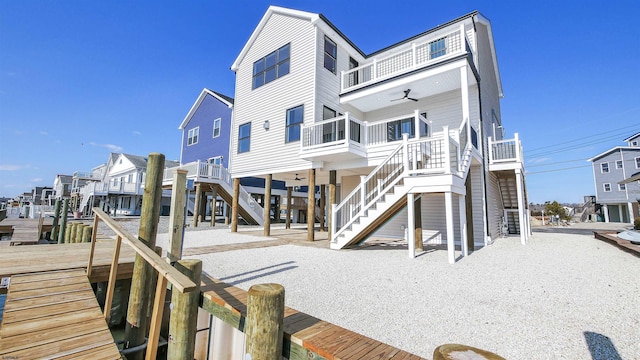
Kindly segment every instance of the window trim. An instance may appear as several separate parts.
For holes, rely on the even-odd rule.
[[[238,127],[238,143],[237,152],[238,154],[245,153],[250,151],[251,127],[251,122],[245,122],[247,123],[240,124]],[[241,137],[241,132],[243,128],[248,128],[248,135],[243,137]],[[241,150],[241,144],[243,141],[247,141],[247,149],[245,150]]]
[[[259,59],[253,62],[252,75],[252,91],[280,78],[290,73],[291,43],[288,43]],[[280,60],[280,53],[284,48],[288,48],[288,54],[286,58]],[[273,69],[275,72],[275,77],[267,82],[267,72]],[[269,58],[274,55],[274,65],[267,67],[267,58]],[[262,61],[262,70],[256,73],[256,65]],[[288,65],[286,72],[281,73],[280,68],[287,63]],[[262,82],[258,85],[256,85],[256,80],[258,77],[262,77]]]
[[[214,165],[222,165],[223,157],[224,156],[215,156],[207,159],[207,163]],[[220,162],[216,164],[216,161]]]
[[[603,186],[604,192],[611,192],[611,183],[603,183]],[[608,186],[608,191],[607,189]]]
[[[327,36],[325,34],[324,38],[323,47],[323,67],[334,74],[337,74],[337,44]],[[327,41],[333,44],[334,50],[335,50],[335,54],[334,54],[327,52]],[[329,56],[333,61],[333,69],[331,69],[327,68],[326,62],[327,60],[327,56]]]
[[[626,191],[626,184],[618,184],[618,190],[621,191]]]
[[[604,162],[600,164],[602,174],[606,173],[610,173],[609,163],[608,162]],[[605,169],[606,167],[606,171]]]
[[[221,132],[221,118],[218,118],[213,120],[213,125],[212,138],[216,138],[220,136]],[[216,136],[216,130],[218,130],[218,134]],[[217,123],[217,127],[216,125]]]
[[[188,130],[188,133],[187,146],[191,146],[197,144],[199,140],[199,126],[198,126]],[[195,141],[193,140],[195,137]]]
[[[285,113],[285,144],[300,141],[302,136],[301,131],[301,127],[304,122],[304,104],[303,104],[287,109]],[[300,121],[293,123],[289,123],[289,113],[297,109],[301,109],[301,113],[302,115]],[[290,132],[289,132],[291,128],[296,127],[294,126],[298,126],[300,130],[298,132],[298,139],[291,139],[290,136]]]
[[[615,164],[616,169],[623,169],[623,160],[617,160],[616,159]]]
[[[636,170],[637,169],[639,169],[640,167],[640,157],[635,157]]]

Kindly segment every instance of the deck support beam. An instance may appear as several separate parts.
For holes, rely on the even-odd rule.
[[[291,213],[292,193],[292,187],[290,186],[288,187],[287,188],[287,192],[286,199],[287,197],[286,212],[285,227],[286,229],[290,229],[291,225]]]
[[[415,246],[415,250],[420,251],[424,251],[423,242],[422,223],[421,202],[422,196],[416,196],[414,203],[414,223],[415,229],[414,234]]]
[[[233,178],[233,192],[232,196],[231,217],[231,232],[237,232],[238,226],[238,206],[240,187],[240,178]]]
[[[331,242],[332,236],[332,230],[334,226],[333,221],[333,207],[336,203],[336,194],[337,174],[336,170],[330,170],[329,175],[329,213],[328,220],[329,218],[328,234],[328,238]]]
[[[518,212],[520,228],[520,232],[521,244],[525,245],[527,238],[527,233],[525,221],[524,207],[524,195],[522,183],[523,178],[520,169],[515,169],[516,177],[516,188],[517,192]]]
[[[271,217],[270,215],[271,203],[272,181],[272,174],[267,174],[265,178],[264,208],[263,235],[269,238],[270,234]]]
[[[459,201],[459,211],[460,227],[461,245],[462,255],[466,257],[468,254],[467,232],[466,205],[466,196],[461,194],[458,195]]]
[[[176,269],[190,278],[196,285],[196,290],[188,293],[181,293],[177,291],[172,292],[171,301],[172,307],[169,325],[169,341],[167,351],[167,359],[194,359],[195,343],[197,327],[198,309],[198,305],[200,297],[200,287],[202,271],[202,261],[195,259],[179,260],[175,265]]]
[[[196,188],[194,209],[193,214],[193,226],[196,227],[198,226],[199,216],[200,216],[201,204],[202,192],[202,188],[201,184],[196,184],[195,187]]]
[[[314,236],[315,214],[315,169],[310,169],[308,177],[308,193],[307,216],[307,227],[308,225],[307,234],[307,241],[314,241]]]
[[[211,209],[211,227],[215,227],[216,215],[217,196],[218,190],[218,184],[214,184],[212,187],[212,198],[210,207]]]
[[[326,196],[326,186],[327,185],[324,184],[320,185],[320,204],[319,208],[320,212],[319,214],[320,224],[320,230],[321,232],[326,231],[325,224],[325,218]]]
[[[416,229],[415,224],[415,198],[414,193],[408,193],[407,196],[407,229],[406,229],[408,249],[410,258],[415,258],[415,233]]]
[[[448,262],[451,264],[455,263],[455,251],[454,232],[453,211],[453,207],[452,192],[449,191],[444,193],[445,197],[445,205],[446,227],[447,240]]]

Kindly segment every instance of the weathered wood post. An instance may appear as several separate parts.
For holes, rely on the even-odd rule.
[[[195,201],[193,215],[193,226],[195,227],[199,226],[198,225],[199,218],[201,211],[202,187],[201,184],[196,184],[196,188]]]
[[[238,202],[240,182],[240,178],[233,178],[233,194],[231,212],[231,232],[237,232],[238,222]]]
[[[307,217],[307,227],[308,225],[307,234],[307,241],[314,241],[315,211],[315,169],[309,169],[308,190],[308,194]]]
[[[73,224],[71,223],[67,223],[66,226],[66,228],[64,232],[64,243],[70,243],[73,226]]]
[[[211,211],[211,227],[215,227],[216,213],[217,196],[218,186],[217,184],[216,184],[212,186],[212,190]]]
[[[78,223],[77,230],[76,228],[75,242],[77,243],[81,243],[82,241],[82,236],[84,227],[88,226],[82,223]]]
[[[327,185],[324,184],[320,185],[320,205],[319,207],[320,211],[319,215],[320,221],[320,231],[326,231],[325,224],[325,217],[326,195],[326,186]]]
[[[228,203],[225,202],[224,205],[225,210],[224,212],[225,220],[224,224],[227,225],[229,225],[230,221],[231,208]]]
[[[251,286],[248,292],[247,309],[247,316],[245,326],[245,349],[246,354],[245,358],[255,360],[278,360],[282,359],[284,305],[285,290],[280,284],[259,284]]]
[[[147,316],[147,308],[151,306],[150,301],[150,295],[154,290],[149,287],[151,271],[154,271],[138,253],[137,253],[134,266],[128,308],[124,339],[126,348],[130,348],[144,343],[148,325]],[[139,234],[137,238],[150,248],[154,250],[155,246],[162,196],[162,184],[165,155],[158,153],[152,153],[148,155],[147,170],[140,221]],[[142,358],[143,352],[137,352],[126,357],[130,360]]]
[[[63,208],[61,216],[61,221],[59,226],[59,232],[57,240],[58,240],[58,244],[61,244],[65,242],[65,235],[67,223],[68,205],[68,199],[64,199],[63,202]]]
[[[422,222],[421,205],[421,197],[417,196],[414,202],[415,206],[414,207],[414,217],[415,233],[414,237],[415,241],[415,250],[420,251],[424,251],[423,244]]]
[[[285,227],[286,229],[290,229],[291,225],[291,213],[292,193],[292,187],[288,186],[290,187],[287,187],[287,197],[286,212]]]
[[[190,360],[194,358],[196,333],[200,292],[200,286],[202,270],[202,260],[190,259],[188,260],[179,260],[175,265],[176,269],[190,278],[196,285],[196,290],[188,293],[181,293],[177,291],[172,291],[171,305],[172,303],[169,325],[169,334],[167,354],[167,359],[179,359]]]
[[[72,225],[70,232],[69,241],[69,243],[74,243],[78,242],[76,240],[78,226],[81,225],[79,222],[74,222],[70,225]]]
[[[270,234],[271,217],[270,215],[271,201],[272,179],[272,174],[267,174],[265,180],[264,203],[264,210],[263,215],[264,220],[263,225],[264,230],[263,231],[263,235],[268,237]]]
[[[328,239],[331,240],[333,233],[332,235],[333,224],[331,222],[333,222],[333,212],[332,208],[336,203],[336,193],[337,175],[336,170],[330,170],[329,177],[329,214],[328,218],[330,222],[328,227]]]
[[[58,226],[60,214],[61,206],[61,199],[56,199],[55,204],[54,211],[54,215],[51,234],[51,238],[52,242],[57,240],[58,232]]]
[[[169,231],[169,248],[167,254],[167,256],[171,262],[181,259],[182,253],[182,248],[184,223],[186,198],[186,177],[188,170],[178,169],[173,173],[172,190],[172,194],[170,206]]]
[[[82,242],[85,243],[86,243],[90,242],[92,234],[93,228],[92,226],[88,225],[87,225],[83,227],[82,238]]]

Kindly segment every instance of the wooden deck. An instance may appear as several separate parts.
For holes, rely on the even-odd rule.
[[[41,217],[36,219],[6,219],[0,222],[0,233],[11,233],[11,238],[9,241],[9,245],[38,244],[42,234],[51,231],[53,219]]]
[[[292,360],[315,359],[335,360],[340,359],[370,359],[417,360],[422,358],[378,341],[298,311],[285,306],[283,355]],[[246,313],[247,291],[214,279],[203,273],[202,296],[203,300],[202,305],[203,309],[238,329],[243,331]]]
[[[90,250],[90,243],[72,243],[68,244],[42,244],[31,246],[25,246],[3,247],[0,251],[0,278],[19,274],[74,269],[86,269]],[[100,240],[96,244],[91,282],[102,281],[107,281],[115,244],[115,240]],[[118,279],[131,278],[135,259],[135,251],[124,242],[119,256]]]
[[[103,359],[121,359],[118,349],[109,330],[87,278],[83,270],[63,270],[12,276],[0,330],[0,358],[5,359],[42,358],[73,359],[80,358]]]

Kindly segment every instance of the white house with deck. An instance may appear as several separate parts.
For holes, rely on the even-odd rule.
[[[490,21],[478,12],[470,13],[370,54],[365,54],[322,14],[270,6],[231,67],[236,74],[236,90],[231,132],[230,173],[233,178],[262,177],[287,181],[287,186],[328,185],[331,248],[338,249],[356,245],[371,237],[407,238],[411,257],[424,241],[447,244],[449,261],[454,263],[456,243],[464,255],[471,249],[485,245],[506,233],[519,233],[524,244],[530,232],[521,144],[517,134],[511,139],[504,139],[500,103],[502,88]]]

